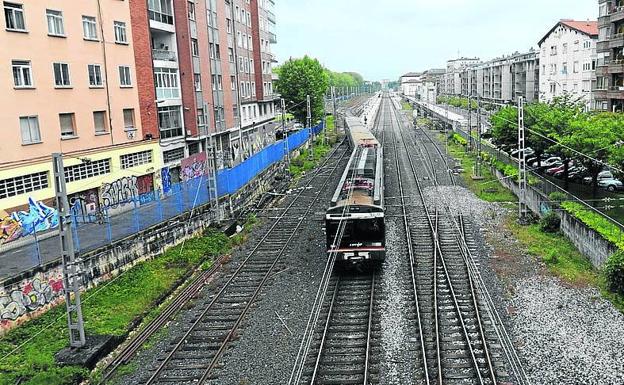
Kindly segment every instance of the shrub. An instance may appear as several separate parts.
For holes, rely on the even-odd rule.
[[[561,221],[559,216],[554,212],[550,211],[541,219],[539,224],[540,226],[540,230],[547,233],[555,233],[559,231]]]
[[[561,203],[561,207],[570,214],[598,233],[604,238],[621,248],[624,248],[624,244],[621,239],[621,230],[619,226],[603,216],[576,202],[565,201]]]
[[[620,294],[624,294],[624,250],[619,250],[608,259],[604,267],[604,274],[608,285],[610,290]]]
[[[549,199],[553,202],[559,203],[567,199],[567,195],[564,193],[556,191],[549,194]]]

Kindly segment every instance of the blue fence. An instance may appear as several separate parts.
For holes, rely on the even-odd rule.
[[[215,190],[209,185],[213,182],[209,176],[203,176],[184,182],[172,184],[166,193],[154,191],[141,195],[135,199],[98,214],[81,214],[77,211],[72,213],[72,231],[76,250],[82,253],[106,245],[189,211],[196,207],[208,204],[213,197],[210,192]],[[311,128],[303,129],[263,149],[233,168],[220,170],[217,175],[217,193],[221,197],[235,193],[266,169],[286,157],[286,145],[291,152],[303,145],[310,138],[311,132],[318,134],[323,130],[322,124]],[[0,254],[3,258],[0,267],[0,278],[6,277],[58,258],[60,254],[59,240],[56,231],[41,233],[25,242],[21,241],[19,246],[8,244],[0,248]]]

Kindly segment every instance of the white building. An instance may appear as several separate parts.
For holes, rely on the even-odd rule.
[[[401,76],[400,81],[400,92],[404,95],[414,97],[416,97],[421,79],[422,73],[410,72]]]
[[[584,21],[561,20],[538,43],[540,50],[540,69],[539,84],[540,92],[539,99],[544,102],[566,93],[585,102],[589,110],[591,106],[591,98],[592,80],[595,76],[596,62],[596,44],[598,40],[598,30],[597,21]]]
[[[447,67],[446,72],[441,82],[441,88],[440,93],[448,95],[459,95],[462,93],[461,74],[465,69],[479,63],[481,59],[475,58],[460,58],[456,59],[447,60]]]

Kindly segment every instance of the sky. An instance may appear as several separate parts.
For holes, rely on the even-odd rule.
[[[276,0],[277,36],[278,41],[273,50],[280,62],[305,55],[318,58],[325,67],[338,72],[358,71],[368,80],[397,79],[406,72],[426,70],[432,68],[444,68],[447,60],[460,56],[480,58],[486,60],[520,51],[527,51],[532,47],[537,48],[538,41],[561,19],[596,20],[598,13],[598,0],[530,0],[514,1],[492,0]]]

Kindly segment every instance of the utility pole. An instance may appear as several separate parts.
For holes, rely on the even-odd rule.
[[[480,108],[481,99],[479,95],[477,98],[477,140],[476,147],[477,155],[475,169],[475,179],[479,180],[482,179],[482,172],[481,143],[481,135],[482,127],[481,112]]]
[[[472,97],[470,95],[468,98],[468,134],[469,138],[468,143],[468,152],[472,152],[473,147],[472,136],[472,121],[471,117],[472,113],[471,105],[472,101]]]
[[[67,319],[71,348],[80,348],[85,346],[86,342],[80,295],[80,281],[81,269],[80,267],[81,259],[76,259],[71,226],[72,220],[67,195],[66,183],[63,162],[63,157],[61,153],[52,153],[56,204],[58,210],[59,230],[59,235],[61,250],[63,277],[65,300],[67,312]]]
[[[337,124],[336,105],[336,98],[335,91],[336,91],[334,86],[332,86],[331,89],[331,93],[333,108],[334,129],[334,134],[337,134]]]
[[[524,110],[524,100],[522,96],[518,96],[518,101],[518,157],[519,173],[518,177],[519,193],[518,197],[519,199],[519,219],[520,223],[526,223],[528,212],[526,202],[526,192],[527,182],[526,167],[525,144]]]
[[[310,131],[311,137],[311,150],[309,155],[309,159],[313,159],[314,155],[313,153],[314,149],[315,134],[314,134],[312,126],[311,104],[310,94],[306,96],[307,112],[307,126]]]
[[[285,99],[281,98],[282,120],[282,131],[285,138],[284,142],[286,147],[285,151],[286,153],[287,166],[291,165],[290,164],[290,158],[288,142],[288,135],[286,131],[286,108]]]
[[[209,134],[206,129],[206,131],[210,138],[210,145],[212,153],[207,153],[206,161],[208,165],[210,164],[208,160],[211,154],[212,159],[212,171],[214,198],[214,205],[216,216],[217,223],[221,221],[220,212],[218,192],[217,171],[217,159],[216,136],[216,132],[212,135]],[[209,118],[208,111],[208,105],[205,101],[203,107],[204,120],[204,124],[208,125]],[[213,195],[209,194],[209,198]],[[209,192],[210,194],[210,185],[209,187]]]

